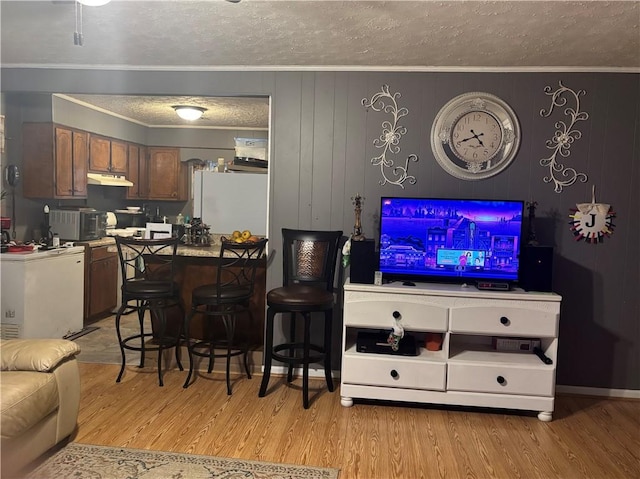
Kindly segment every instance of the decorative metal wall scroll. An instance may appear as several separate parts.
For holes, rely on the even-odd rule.
[[[540,113],[541,117],[549,117],[553,111],[555,107],[561,107],[567,104],[566,95],[571,95],[575,101],[576,105],[575,109],[568,107],[563,111],[571,120],[568,126],[564,121],[560,120],[555,123],[556,130],[552,139],[546,141],[547,148],[553,150],[552,156],[540,160],[540,165],[549,169],[549,174],[543,178],[545,183],[554,183],[554,189],[555,193],[561,193],[564,187],[571,186],[577,181],[584,183],[588,180],[586,173],[578,173],[575,168],[567,167],[561,163],[558,156],[566,158],[570,156],[570,148],[574,141],[582,137],[582,133],[573,126],[579,121],[587,120],[590,116],[585,112],[581,112],[579,96],[586,94],[585,90],[575,91],[566,87],[559,80],[559,88],[553,92],[549,85],[544,88],[545,94],[551,96],[551,104],[549,110],[541,109]]]
[[[382,177],[378,184],[383,185],[389,183],[404,188],[404,181],[414,185],[417,181],[414,176],[408,174],[409,161],[418,162],[418,155],[412,154],[407,157],[403,166],[395,165],[394,160],[387,157],[387,153],[396,154],[400,152],[399,142],[401,138],[407,132],[407,128],[398,124],[399,119],[409,114],[407,108],[399,108],[396,100],[402,95],[398,92],[390,94],[388,85],[383,85],[381,91],[373,95],[370,100],[366,98],[362,99],[362,105],[375,111],[383,111],[392,115],[393,122],[385,120],[382,124],[382,134],[373,141],[375,147],[382,149],[382,153],[370,160],[373,165],[380,165]],[[388,172],[392,174],[392,178],[387,177]]]

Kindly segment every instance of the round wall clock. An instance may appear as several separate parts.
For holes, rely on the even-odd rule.
[[[431,132],[431,146],[436,159],[443,169],[453,176],[465,180],[478,180],[493,176],[504,170],[511,162],[517,153],[520,141],[520,130],[517,117],[512,109],[501,99],[491,94],[479,92],[471,92],[457,96],[444,105],[435,118]]]

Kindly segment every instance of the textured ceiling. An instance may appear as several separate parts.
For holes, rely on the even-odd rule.
[[[268,128],[269,110],[269,98],[211,97],[175,96],[85,95],[74,95],[57,95],[63,98],[94,109],[116,115],[148,127],[184,127],[246,129],[259,130]],[[188,121],[180,119],[172,107],[176,105],[186,105],[202,107],[208,109],[201,118],[195,121]]]
[[[82,7],[82,26],[76,23],[77,3],[68,0],[26,1],[2,0],[0,4],[1,61],[4,68],[19,67],[113,68],[165,70],[240,70],[244,69],[285,70],[308,70],[481,71],[535,71],[556,70],[579,71],[640,71],[640,2],[635,1],[317,1],[242,0],[238,3],[221,0],[197,1],[178,0],[150,1],[116,0],[102,7]],[[130,98],[117,101],[122,115],[132,118],[151,107]],[[156,125],[167,124],[169,117],[156,112],[154,117],[142,117],[139,122]],[[74,32],[83,33],[83,46],[74,46]],[[212,107],[202,122],[212,122],[215,113]],[[257,107],[265,115],[265,102],[262,98]],[[247,127],[261,113],[253,112]],[[100,99],[100,107],[110,109],[104,99]],[[246,110],[248,101],[235,100]]]
[[[73,40],[76,4],[72,1],[1,1],[2,63],[7,65],[26,64],[175,68],[268,67],[342,67],[406,68],[451,67],[490,68],[511,67],[640,68],[640,9],[637,1],[319,1],[290,1],[244,0],[236,4],[224,0],[192,1],[179,0],[151,1],[115,0],[101,7],[82,7],[84,46],[75,46]]]

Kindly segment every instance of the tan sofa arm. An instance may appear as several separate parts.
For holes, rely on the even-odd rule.
[[[0,370],[13,371],[29,371],[50,372],[61,362],[68,358],[75,357],[80,351],[80,347],[73,341],[61,339],[12,339],[0,341]]]

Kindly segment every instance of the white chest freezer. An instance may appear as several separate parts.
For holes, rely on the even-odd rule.
[[[0,255],[1,294],[1,334],[3,339],[18,338],[60,338],[81,331],[83,326],[84,282],[84,246],[25,253],[4,253]]]

